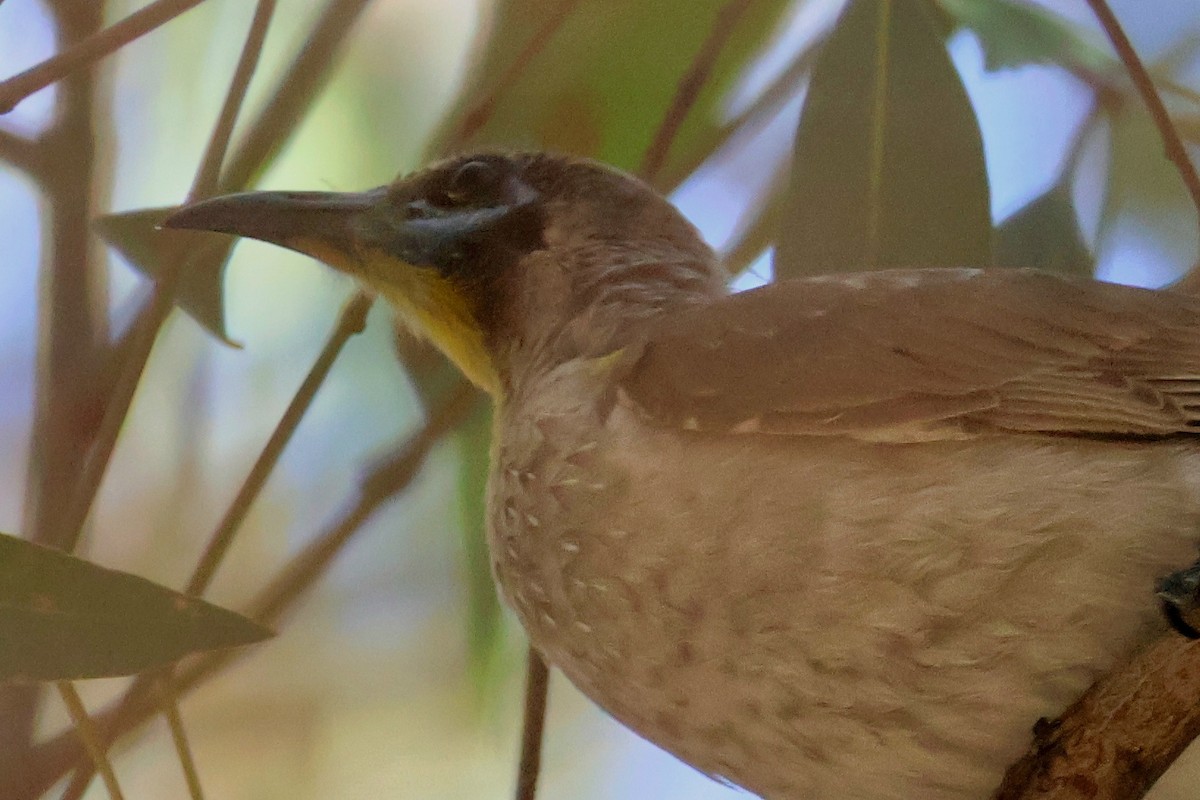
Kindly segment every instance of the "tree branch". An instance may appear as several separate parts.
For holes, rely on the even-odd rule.
[[[580,0],[561,0],[546,17],[545,21],[507,67],[502,72],[492,88],[470,108],[444,138],[440,136],[433,141],[433,152],[444,155],[456,152],[482,128],[492,116],[500,100],[526,71],[537,55],[541,53],[568,17],[580,5]]]
[[[0,161],[4,161],[29,174],[36,175],[40,169],[40,150],[38,142],[8,131],[0,130]]]
[[[535,800],[537,783],[539,777],[549,681],[549,671],[545,661],[531,644],[527,656],[527,669],[521,746],[516,793],[516,800]]]
[[[69,538],[63,527],[63,498],[69,496],[95,432],[99,415],[97,355],[106,336],[106,284],[100,254],[88,228],[100,182],[96,169],[96,130],[110,115],[96,115],[94,77],[85,71],[72,74],[58,89],[53,123],[37,140],[43,154],[35,174],[44,201],[44,242],[39,267],[38,328],[35,406],[22,521],[22,536],[38,543],[63,547]],[[0,774],[23,760],[31,745],[41,692],[38,686],[0,686]],[[54,23],[56,45],[61,50],[89,37],[101,24],[104,3],[58,0],[47,4]]]
[[[344,41],[370,0],[329,0],[294,60],[277,82],[265,107],[259,112],[222,170],[218,192],[223,193],[241,191],[250,186],[272,160],[298,126],[328,78],[330,69]]]
[[[721,53],[735,29],[737,22],[754,0],[728,0],[718,12],[708,36],[695,55],[691,64],[680,80],[673,98],[653,138],[644,155],[638,174],[643,179],[654,184],[663,166],[672,144],[705,85]]]
[[[1200,645],[1173,633],[1161,637],[1124,665],[1098,681],[1055,722],[1038,724],[1030,751],[1010,768],[994,800],[1134,800],[1142,797],[1200,731]]]
[[[1162,139],[1166,157],[1175,164],[1200,217],[1200,178],[1189,156],[1148,71],[1137,54],[1121,25],[1105,0],[1086,0],[1099,21],[1128,72],[1151,116]]]
[[[27,97],[62,79],[74,71],[109,55],[131,41],[147,33],[197,5],[204,0],[159,0],[107,28],[88,36],[50,58],[0,83],[0,114],[7,113]],[[100,5],[90,2],[86,5]]]

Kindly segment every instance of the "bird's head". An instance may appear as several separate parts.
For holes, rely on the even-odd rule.
[[[556,155],[488,153],[452,158],[378,188],[358,193],[306,192],[253,192],[214,198],[181,209],[164,223],[166,227],[208,230],[250,237],[305,253],[357,279],[386,298],[410,327],[434,341],[475,383],[498,396],[519,366],[538,360],[600,354],[630,328],[664,310],[722,294],[725,275],[695,230],[672,205],[640,180],[592,161]]]

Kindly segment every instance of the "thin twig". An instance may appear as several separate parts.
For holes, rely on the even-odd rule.
[[[96,196],[104,190],[97,169],[97,143],[110,115],[96,112],[95,76],[84,70],[64,79],[55,96],[53,121],[38,137],[43,150],[36,178],[45,210],[42,220],[44,246],[40,258],[34,416],[31,433],[22,521],[22,536],[38,543],[63,547],[69,537],[63,526],[63,497],[69,496],[90,443],[94,440],[100,398],[96,357],[107,337],[106,291],[99,249],[87,229]],[[23,761],[32,743],[42,687],[28,685],[0,687],[0,774]],[[53,20],[56,45],[61,50],[89,37],[102,25],[102,4],[55,0],[44,3]]]
[[[83,526],[102,481],[142,373],[156,336],[158,327],[149,315],[143,314],[134,324],[122,346],[128,346],[129,357],[120,366],[121,371],[110,389],[104,405],[104,413],[90,449],[67,502],[62,529],[71,532],[70,538],[62,544],[72,550],[82,532]]]
[[[210,539],[184,591],[188,595],[200,596],[205,592],[235,535],[292,437],[340,353],[351,337],[363,330],[373,297],[357,292],[344,306],[334,330],[277,424],[255,463]]]
[[[36,174],[40,168],[40,147],[37,141],[6,130],[0,130],[0,160],[9,164],[29,174]]]
[[[122,800],[123,796],[111,765],[105,754],[101,736],[72,683],[68,681],[58,681],[55,685],[70,716],[81,741],[103,781],[111,800]]]
[[[638,173],[640,177],[650,183],[654,183],[665,161],[670,148],[689,113],[696,102],[725,46],[728,42],[738,21],[754,0],[728,0],[717,14],[708,36],[695,55],[691,64],[681,78],[673,98],[652,140],[645,153]]]
[[[748,106],[738,114],[715,130],[689,153],[685,153],[668,165],[660,182],[661,187],[670,190],[674,189],[714,153],[724,147],[736,134],[763,124],[775,116],[800,90],[802,79],[811,67],[819,48],[816,42],[796,56],[786,69]]]
[[[534,647],[530,646],[528,650],[524,708],[520,758],[516,791],[516,800],[535,800],[537,783],[540,772],[541,756],[548,692],[549,672],[546,664]]]
[[[1069,185],[1074,179],[1075,175],[1084,156],[1089,136],[1100,118],[1104,107],[1102,103],[1098,97],[1092,104],[1090,109],[1077,126],[1068,145],[1059,181],[1065,185]]]
[[[221,193],[243,190],[252,184],[291,136],[325,84],[332,66],[344,41],[370,0],[329,0],[294,60],[277,82],[266,105],[247,126],[246,133],[222,170],[219,189]]]
[[[159,0],[109,27],[92,35],[50,58],[0,83],[0,114],[7,113],[28,96],[60,80],[72,72],[111,54],[123,46],[198,5],[202,0]]]
[[[580,4],[580,0],[561,0],[547,16],[541,27],[534,33],[524,47],[503,71],[490,90],[469,109],[445,139],[436,145],[436,150],[443,154],[456,152],[481,129],[491,119],[500,100],[525,73],[538,54],[542,52],[569,16]]]
[[[191,800],[203,800],[204,796],[197,768],[179,710],[177,699],[173,686],[173,671],[169,668],[164,670],[157,683],[160,710],[168,723],[176,753],[183,771]]]
[[[358,498],[318,537],[277,572],[244,613],[264,625],[274,625],[325,572],[336,556],[380,507],[411,484],[435,444],[465,419],[480,400],[479,391],[461,381],[430,413],[423,427],[362,480]],[[35,747],[30,757],[13,775],[0,774],[0,796],[8,800],[35,800],[87,755],[69,730]],[[150,693],[135,686],[95,717],[108,747],[121,736],[145,723],[158,712]],[[177,696],[183,696],[218,673],[247,650],[209,653],[178,671],[174,686]]]
[[[1086,0],[1104,29],[1118,55],[1126,67],[1162,138],[1165,154],[1176,166],[1200,217],[1200,178],[1164,105],[1152,79],[1106,0]]]
[[[117,377],[108,389],[103,412],[93,444],[89,451],[67,505],[67,511],[62,528],[71,534],[67,546],[72,547],[80,534],[105,474],[117,441],[159,331],[173,308],[174,291],[182,272],[177,268],[167,271],[139,312],[119,346],[123,357],[118,363]],[[260,0],[220,113],[194,180],[190,200],[212,193],[216,175],[227,148],[229,135],[235,122],[259,58],[276,0]]]
[[[268,28],[276,6],[276,0],[259,0],[258,4],[221,109],[196,173],[188,200],[193,201],[209,197],[217,191],[220,173],[235,124],[260,57]]]
[[[330,337],[285,411],[260,455],[210,539],[189,580],[185,593],[198,596],[206,590],[254,501],[258,496],[338,356],[349,338],[362,331],[373,297],[357,292],[345,305]],[[126,699],[139,698],[154,690],[155,673],[148,673],[137,677],[126,693]],[[82,796],[91,778],[90,771],[78,770],[63,800]]]
[[[248,133],[222,174],[220,191],[243,188],[274,156],[312,103],[344,38],[369,0],[330,0],[297,58],[286,72],[268,104],[250,125]],[[87,472],[73,508],[81,526],[105,472],[116,439],[160,328],[172,308],[173,286],[178,274],[177,270],[157,285],[151,298],[140,310],[122,346],[125,353],[121,375],[105,406],[104,435],[97,438],[105,447],[94,447],[90,455]],[[128,689],[123,699],[126,708],[139,704],[143,706],[153,687],[151,679],[141,675]],[[244,97],[246,84],[251,78],[250,70],[242,68],[249,60],[245,49],[228,95]],[[90,772],[84,769],[77,772],[71,786],[82,794],[90,780]],[[217,144],[222,135],[218,124],[206,149],[206,158],[224,149]],[[257,14],[248,38],[247,47],[262,36],[256,31],[261,14]],[[205,189],[201,174],[207,167],[201,165],[194,185]],[[228,110],[232,105],[226,101],[221,119],[233,118]],[[227,544],[217,546],[222,553]]]

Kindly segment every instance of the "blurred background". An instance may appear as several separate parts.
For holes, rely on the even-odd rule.
[[[733,6],[746,5],[738,30],[656,178],[716,247],[730,252],[740,288],[772,279],[770,218],[784,189],[812,51],[842,9],[839,0],[729,2],[378,0],[345,5],[351,24],[322,90],[255,184],[261,188],[358,190],[416,168],[430,152],[483,143],[581,152],[636,169],[697,50]],[[280,633],[181,702],[206,793],[213,798],[505,798],[512,795],[525,643],[513,620],[495,606],[480,568],[478,477],[486,446],[479,418],[435,446],[411,485],[370,517],[306,595],[276,626]],[[179,588],[330,331],[353,287],[307,259],[253,242],[242,242],[225,270],[225,331],[241,348],[226,347],[190,315],[175,311],[159,333],[78,551],[92,560]],[[941,2],[948,48],[982,128],[993,220],[999,226],[1057,187],[1059,227],[1035,232],[1078,231],[1072,243],[1034,241],[1029,247],[1057,247],[1070,269],[1146,286],[1163,285],[1191,267],[1197,255],[1196,213],[1083,0],[1012,4],[1049,13],[1074,38],[1042,43],[1043,28],[1004,28],[1010,18],[978,22],[981,3]],[[363,334],[350,341],[253,508],[207,596],[223,606],[242,609],[288,558],[341,517],[369,468],[423,423],[423,389],[398,363],[386,309],[376,307]],[[91,215],[178,204],[186,196],[256,10],[247,0],[208,0],[96,65],[93,106],[95,153]],[[0,160],[0,512],[0,531],[29,529],[39,338],[46,335],[47,266],[54,202],[21,166]],[[632,736],[558,679],[552,682],[542,798],[722,798],[736,795]],[[1200,7],[1192,0],[1113,0],[1141,57],[1176,87],[1168,99],[1189,145],[1200,136],[1200,55]],[[262,107],[330,2],[279,0],[242,119]],[[160,720],[118,748],[117,772],[130,798],[185,797],[180,768]],[[0,2],[0,79],[46,59],[58,49],[53,2]],[[91,296],[113,338],[127,329],[149,290],[144,265],[96,245]],[[61,87],[32,94],[0,120],[5,133],[34,139],[54,124]],[[1195,797],[1196,757],[1163,779],[1154,797]],[[88,706],[99,709],[125,689],[126,679],[81,683]],[[53,697],[42,705],[36,729],[48,737],[70,723]],[[513,63],[539,30],[550,36],[508,84],[503,65]],[[469,132],[470,113],[494,90],[498,99],[486,122]],[[144,3],[110,0],[104,20],[119,21]],[[106,797],[99,783],[85,797]]]

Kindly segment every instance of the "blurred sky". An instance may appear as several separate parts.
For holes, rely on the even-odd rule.
[[[510,636],[509,661],[481,702],[472,692],[465,668],[464,603],[454,527],[454,450],[442,447],[411,491],[363,530],[313,599],[288,621],[280,637],[184,705],[209,795],[220,798],[506,798],[513,779],[522,644]],[[178,586],[319,348],[349,287],[320,268],[276,249],[250,242],[239,245],[227,277],[229,329],[244,351],[215,346],[192,321],[177,314],[159,342],[94,516],[91,557]],[[270,187],[351,189],[379,183],[415,164],[422,138],[451,99],[479,13],[474,0],[377,2],[358,26],[342,68],[301,132],[263,182]],[[260,576],[307,540],[344,504],[365,464],[418,422],[410,388],[391,356],[387,319],[376,311],[368,332],[350,344],[247,525],[211,595],[234,607],[252,594]],[[106,84],[113,91],[114,211],[177,202],[186,190],[254,7],[245,0],[210,0],[170,26],[137,42],[105,67]],[[1027,68],[988,75],[975,37],[959,33],[950,46],[983,126],[995,218],[1003,219],[1049,185],[1090,102],[1077,80],[1054,68]],[[21,176],[0,163],[0,232],[8,265],[0,274],[0,530],[19,529],[32,403],[38,249],[37,199]],[[554,683],[543,798],[726,798],[739,794],[705,779],[619,728],[559,680]],[[761,192],[788,153],[800,98],[773,122],[731,146],[678,191],[675,200],[718,248],[734,233],[748,200]],[[1132,203],[1116,232],[1098,242],[1102,276],[1147,285],[1161,284],[1185,267],[1195,252],[1192,210],[1176,196],[1145,213]],[[1193,0],[1123,1],[1113,3],[1142,53],[1152,58],[1200,30],[1200,14]],[[53,41],[38,1],[0,2],[0,74],[9,75],[49,55]],[[131,798],[182,796],[178,770],[161,729],[120,759],[117,767]],[[841,2],[807,2],[729,102],[732,111],[753,96],[799,43],[819,33]],[[316,8],[306,0],[280,0],[260,78],[276,75]],[[52,89],[30,98],[0,122],[3,128],[31,135],[45,125],[51,107]],[[112,285],[115,320],[145,293],[141,279],[114,257]],[[1097,185],[1076,186],[1083,230],[1092,242],[1103,197]],[[1094,29],[1082,0],[1045,3]],[[84,687],[94,703],[113,695],[122,683],[102,680]],[[765,258],[738,285],[751,285],[771,274]],[[1106,142],[1089,143],[1088,157],[1103,165]],[[63,715],[51,707],[45,726],[55,729]],[[113,18],[129,10],[118,1]]]

